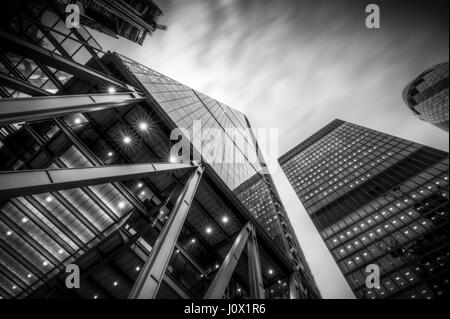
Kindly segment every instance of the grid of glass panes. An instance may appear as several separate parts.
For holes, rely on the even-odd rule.
[[[449,90],[448,86],[449,70],[449,63],[447,62],[435,66],[420,76],[411,86],[408,93],[410,95],[414,105],[409,106],[414,109],[415,115],[421,119],[428,122],[437,124],[447,122],[448,127],[449,113]]]
[[[200,121],[203,129],[215,128],[223,131],[222,135],[224,150],[224,154],[234,154],[235,163],[223,162],[219,157],[209,162],[232,190],[262,170],[251,135],[250,130],[243,114],[182,84],[125,57],[117,55],[129,70],[133,73],[176,124],[180,128],[186,129],[190,132],[192,141],[195,137],[193,127],[195,121]],[[207,154],[213,143],[208,143],[206,136],[202,136],[202,154]],[[230,129],[238,129],[236,134],[229,134]],[[215,151],[214,155],[220,156],[220,152]]]
[[[414,143],[365,128],[345,123],[331,133],[291,159],[284,165],[287,176],[307,210],[311,214],[361,185],[365,182],[413,153],[419,148]]]
[[[239,136],[224,134],[226,148],[232,148],[234,153],[240,156],[239,162],[244,164],[221,164],[214,159],[211,164],[221,177],[238,196],[246,207],[251,211],[273,239],[277,242],[280,247],[284,247],[289,250],[285,241],[285,235],[278,220],[277,211],[274,206],[273,200],[267,185],[257,173],[261,170],[259,161],[250,163],[245,156],[246,152],[254,152],[254,159],[258,160],[253,139],[245,117],[243,114],[223,104],[185,86],[163,75],[125,57],[117,55],[131,72],[142,82],[147,90],[177,125],[179,127],[188,129],[189,133],[193,136],[193,122],[200,120],[203,128],[217,128],[223,130],[238,128],[242,130],[237,132]],[[211,148],[204,148],[201,152],[205,155]],[[248,189],[242,191],[242,184],[248,185]],[[255,183],[247,183],[256,177]],[[202,138],[203,147],[206,141]]]
[[[413,283],[415,288],[421,277],[431,277],[430,273],[423,274],[424,266],[433,269],[433,273],[448,269],[448,234],[441,234],[441,229],[448,224],[448,157],[443,160],[414,175],[386,195],[377,198],[341,220],[320,231],[321,235],[353,289],[361,297],[369,298],[384,297],[395,294],[401,297],[416,298],[442,295],[448,288],[448,277],[420,289],[408,288]],[[365,191],[362,184],[411,154],[421,146],[419,145],[347,123],[345,123],[283,164],[283,168],[303,203],[311,201],[322,192],[321,201],[331,202],[353,190]],[[407,260],[390,256],[392,249],[408,249],[430,234],[441,238],[436,242],[427,242],[436,248],[434,262],[428,261],[418,269],[408,269],[405,273],[409,281],[403,282],[397,273],[403,268],[419,263],[423,256]],[[379,264],[384,274],[396,275],[393,282],[387,280],[388,286],[376,291],[365,290],[365,266],[371,263]],[[310,214],[318,208],[313,203],[306,207]],[[319,189],[328,183],[330,189]],[[340,192],[340,187],[346,186],[346,190]],[[320,173],[322,166],[327,168]]]
[[[56,54],[73,59],[74,61],[83,65],[90,60],[99,58],[104,55],[99,45],[86,29],[82,26],[76,29],[71,29],[67,28],[64,21],[57,15],[46,1],[36,1],[29,4],[33,8],[25,12],[29,15],[23,13],[11,12],[11,26],[13,29],[13,34],[42,47]],[[32,85],[45,90],[50,93],[56,94],[63,85],[72,78],[72,75],[45,65],[37,63],[31,59],[26,58],[11,52],[6,52],[0,55],[0,71],[23,80],[27,81]],[[3,97],[26,97],[24,93],[5,88],[8,95]],[[10,10],[5,8],[0,9]]]

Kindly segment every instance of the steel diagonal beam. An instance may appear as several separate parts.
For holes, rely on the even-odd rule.
[[[216,275],[213,281],[205,294],[204,299],[221,299],[225,292],[231,278],[234,272],[239,260],[251,234],[253,233],[253,227],[250,221],[244,227],[239,234]]]
[[[14,123],[38,120],[73,113],[81,113],[99,111],[106,109],[130,105],[143,101],[145,98],[140,96],[135,92],[129,92],[125,93],[103,94],[70,95],[25,98],[0,99],[0,126]]]
[[[258,246],[256,233],[252,224],[252,232],[249,237],[247,245],[248,253],[249,276],[250,296],[251,299],[265,299],[263,279],[261,268],[260,256]]]
[[[122,88],[127,89],[127,85],[107,75],[101,73],[95,70],[77,63],[72,60],[52,52],[46,49],[22,39],[14,36],[4,31],[0,31],[0,47],[4,48],[5,50],[10,51],[33,60],[63,71],[66,72],[91,83],[98,83],[102,85],[113,85]]]
[[[50,93],[44,90],[34,86],[27,82],[23,80],[4,73],[0,72],[0,85],[34,96],[45,96],[50,95]]]
[[[127,180],[144,178],[153,173],[183,169],[196,168],[194,164],[186,164],[155,163],[151,164],[139,164],[108,166],[102,166],[90,168],[79,168],[57,169],[0,172],[0,200],[10,198],[53,192],[70,189],[110,183]]]
[[[289,299],[299,299],[300,297],[299,290],[296,278],[295,277],[295,273],[291,273],[289,277]]]
[[[205,168],[202,164],[191,176],[185,185],[178,198],[170,214],[169,219],[165,225],[149,255],[145,264],[129,296],[129,299],[155,299],[164,276],[168,265],[184,223],[195,196],[196,192],[201,180]]]

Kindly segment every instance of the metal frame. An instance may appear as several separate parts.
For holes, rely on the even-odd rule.
[[[22,98],[0,99],[0,126],[14,123],[44,119],[74,113],[81,113],[99,111],[106,109],[130,105],[146,100],[135,92],[129,92],[125,93],[103,94],[69,95]]]
[[[13,36],[3,31],[0,31],[0,46],[6,50],[11,51],[24,57],[30,58],[36,62],[41,62],[44,64],[66,72],[94,84],[99,83],[103,85],[112,85],[129,90],[128,89],[126,84],[100,72],[77,63],[72,60],[52,52],[37,45],[31,43],[15,36]]]
[[[252,232],[249,237],[247,245],[248,254],[249,270],[249,275],[250,297],[252,299],[265,299],[265,297],[263,281],[260,258],[257,240],[255,230],[252,224]]]
[[[174,207],[171,212],[169,218],[150,253],[150,254],[129,295],[129,299],[155,299],[162,281],[179,236],[188,213],[195,196],[198,187],[205,169],[204,165],[200,165],[197,169],[191,176],[182,190]]]
[[[0,172],[0,200],[9,198],[60,191],[69,189],[110,183],[127,180],[144,178],[152,173],[176,170],[181,169],[190,169],[197,166],[192,164],[149,163],[151,164],[140,164],[109,166],[101,166],[90,168],[78,168],[58,169]]]
[[[224,294],[242,253],[252,232],[255,231],[250,221],[244,227],[239,234],[216,275],[213,281],[205,294],[204,299],[221,299]]]
[[[299,299],[300,297],[299,289],[295,274],[296,273],[291,273],[289,277],[289,299]]]
[[[4,73],[0,71],[0,85],[19,91],[32,96],[46,96],[51,94],[48,92],[32,85],[26,81],[23,80]]]

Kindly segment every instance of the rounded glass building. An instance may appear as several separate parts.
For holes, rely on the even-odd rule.
[[[403,98],[405,102],[417,117],[422,120],[430,123],[448,132],[449,130],[449,62],[439,64],[430,68],[415,79],[406,87],[403,93]]]

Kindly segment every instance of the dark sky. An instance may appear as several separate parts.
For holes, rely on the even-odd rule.
[[[448,150],[448,134],[416,119],[402,102],[401,93],[406,84],[430,66],[448,60],[449,50],[448,1],[406,1],[398,0],[382,1],[336,0],[330,1],[306,0],[155,0],[166,13],[160,22],[169,26],[168,32],[158,32],[141,47],[130,42],[103,37],[102,44],[106,50],[117,51],[237,109],[247,115],[254,128],[279,128],[279,155],[283,154],[332,120],[338,118],[442,149]],[[281,170],[276,170],[274,178],[321,291],[326,298],[351,298],[352,294]],[[381,6],[381,29],[366,29],[365,24],[365,6],[372,2]]]

